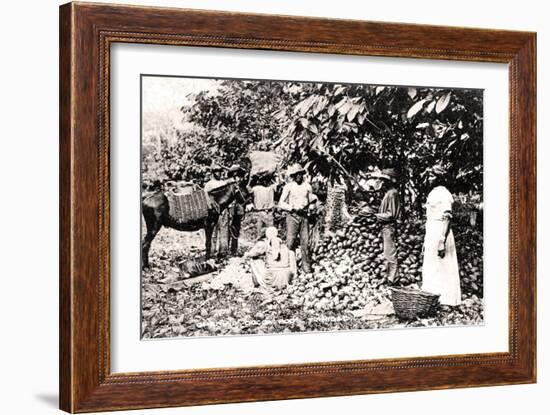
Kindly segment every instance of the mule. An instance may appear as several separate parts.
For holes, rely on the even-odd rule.
[[[211,190],[208,194],[213,203],[209,207],[207,216],[198,220],[190,221],[186,223],[175,223],[169,216],[169,201],[166,195],[162,191],[158,191],[149,196],[144,198],[142,202],[142,213],[145,221],[147,232],[142,243],[142,268],[149,268],[149,250],[154,239],[163,226],[181,231],[194,232],[203,229],[205,230],[205,253],[206,259],[210,258],[212,253],[212,236],[221,214],[234,201],[239,204],[243,204],[247,203],[248,193],[246,185],[233,182],[219,188]]]

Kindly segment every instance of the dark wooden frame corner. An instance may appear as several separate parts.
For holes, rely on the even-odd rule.
[[[176,9],[71,3],[60,7],[60,408],[69,412],[81,412],[327,396],[536,382],[536,34],[524,32],[246,14]],[[510,189],[509,352],[416,358],[294,364],[277,366],[136,373],[110,373],[109,341],[109,69],[110,45],[117,42],[223,47],[228,48],[273,50],[508,63],[509,67],[510,103]]]

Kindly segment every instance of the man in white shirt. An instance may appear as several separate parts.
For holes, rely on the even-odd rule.
[[[295,164],[289,168],[287,175],[293,180],[284,186],[279,203],[279,208],[287,212],[286,223],[287,221],[287,246],[290,250],[294,250],[298,236],[300,240],[301,258],[301,266],[304,272],[308,273],[312,272],[308,246],[309,244],[309,228],[308,211],[317,200],[309,183],[304,181],[305,170],[299,165]]]

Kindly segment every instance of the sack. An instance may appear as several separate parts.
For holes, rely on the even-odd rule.
[[[191,191],[187,191],[182,193],[167,193],[167,196],[169,204],[169,219],[177,224],[184,224],[206,218],[208,214],[209,202],[208,197],[205,191],[201,189]]]
[[[255,176],[270,175],[274,173],[278,170],[281,159],[279,155],[273,152],[265,151],[253,151],[249,154],[249,158],[251,162],[251,168],[250,175]]]

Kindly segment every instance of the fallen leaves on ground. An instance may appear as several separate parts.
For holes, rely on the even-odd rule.
[[[249,263],[241,256],[220,260],[216,272],[189,280],[180,265],[188,257],[200,255],[203,241],[200,233],[185,233],[163,228],[153,243],[150,256],[152,267],[142,273],[142,338],[158,338],[188,336],[240,335],[411,327],[430,327],[454,325],[474,325],[483,323],[482,278],[482,258],[476,259],[482,245],[481,235],[469,230],[456,237],[468,244],[462,251],[472,248],[461,264],[461,274],[463,285],[463,303],[456,307],[440,307],[435,316],[401,321],[393,313],[390,297],[390,288],[382,279],[381,241],[379,235],[372,231],[372,223],[364,219],[357,219],[346,226],[344,231],[332,235],[323,242],[314,254],[315,264],[313,274],[299,273],[287,288],[270,292],[253,287]],[[421,270],[420,251],[422,241],[421,224],[406,224],[400,237],[401,279],[398,284],[417,287]]]

